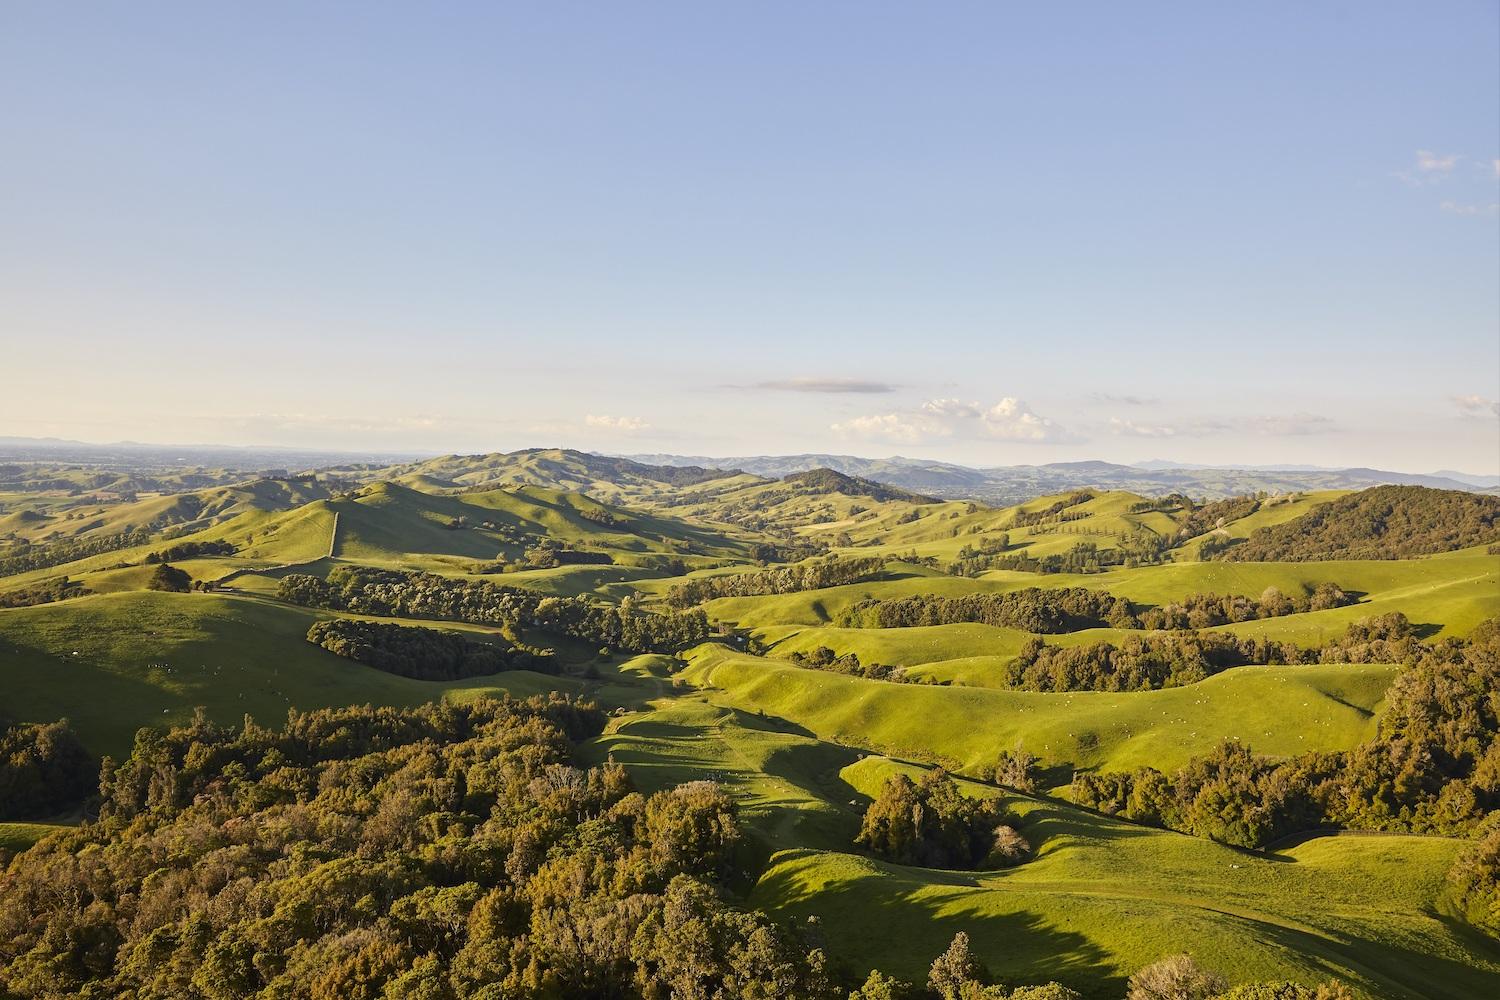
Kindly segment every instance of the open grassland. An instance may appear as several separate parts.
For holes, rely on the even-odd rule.
[[[1440,557],[1395,561],[1370,560],[1291,563],[1185,563],[1122,569],[1096,574],[1041,574],[993,571],[980,578],[909,576],[792,594],[717,599],[705,605],[712,617],[749,628],[827,624],[850,606],[867,599],[892,599],[925,594],[947,596],[1011,591],[1031,587],[1083,587],[1111,592],[1144,607],[1163,604],[1197,593],[1240,594],[1253,597],[1273,586],[1288,594],[1302,594],[1327,581],[1362,596],[1359,603],[1343,608],[1243,623],[1226,627],[1240,633],[1292,640],[1310,645],[1340,633],[1353,620],[1393,611],[1403,612],[1415,623],[1432,626],[1432,634],[1466,635],[1478,622],[1500,612],[1500,558],[1474,550]],[[986,655],[995,651],[973,647],[958,655]]]
[[[1039,850],[1037,859],[1005,873],[968,873],[909,868],[850,854],[804,850],[777,855],[750,897],[750,904],[799,922],[816,915],[831,953],[857,969],[878,967],[921,981],[927,964],[959,930],[968,932],[978,954],[997,978],[1008,983],[1053,977],[1094,998],[1120,997],[1129,973],[1167,954],[1190,949],[1198,960],[1238,982],[1288,979],[1310,984],[1335,975],[1373,997],[1465,1000],[1490,995],[1500,979],[1500,955],[1443,913],[1444,876],[1462,842],[1420,837],[1336,837],[1313,841],[1271,857],[1258,857],[1183,835],[1143,829],[1051,805],[1030,809],[1020,828]]]
[[[0,822],[0,851],[20,852],[28,849],[44,837],[54,832],[69,828],[64,824],[39,822]]]
[[[654,789],[705,777],[723,782],[737,800],[750,837],[739,878],[770,857],[750,894],[749,903],[800,925],[813,917],[833,959],[860,972],[875,966],[920,982],[930,961],[962,929],[999,981],[1014,983],[1053,977],[1093,998],[1118,997],[1134,969],[1185,947],[1235,981],[1288,979],[1309,984],[1336,975],[1372,997],[1451,998],[1483,996],[1500,975],[1500,953],[1446,917],[1444,876],[1461,842],[1407,836],[1320,838],[1272,855],[1240,851],[1180,834],[1147,829],[1050,800],[1013,794],[990,785],[960,781],[968,794],[1000,796],[1037,852],[1034,861],[1003,873],[942,871],[888,864],[857,853],[852,845],[865,804],[892,772],[920,773],[920,766],[880,756],[861,756],[781,720],[705,703],[698,695],[679,696],[619,721],[584,750],[585,759],[623,762],[641,788]]]
[[[1282,756],[1306,751],[1348,749],[1374,733],[1375,718],[1396,667],[1372,665],[1237,668],[1188,687],[1121,694],[1093,692],[1047,693],[894,683],[850,677],[740,654],[710,643],[691,652],[684,677],[705,688],[718,703],[748,711],[762,710],[798,725],[822,739],[940,763],[975,774],[991,768],[999,751],[1023,746],[1049,764],[1118,770],[1148,765],[1168,770],[1228,739],[1242,740],[1260,753]]]
[[[305,709],[352,704],[414,705],[460,691],[512,691],[521,696],[555,688],[581,690],[579,681],[517,671],[447,683],[418,681],[387,674],[331,654],[303,640],[309,624],[326,614],[238,596],[138,592],[94,596],[56,604],[0,611],[0,680],[7,714],[26,721],[68,718],[91,751],[118,755],[128,751],[137,727],[185,724],[200,705],[214,721],[237,724],[246,713],[270,723],[282,719],[289,707]]]

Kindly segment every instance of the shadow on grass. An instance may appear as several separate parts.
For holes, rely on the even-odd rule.
[[[799,879],[803,861],[817,857],[811,851],[780,856],[778,866],[757,886],[754,903],[802,926],[811,926],[837,964],[858,980],[874,967],[922,985],[932,960],[944,951],[958,932],[968,933],[973,951],[989,969],[992,981],[1010,986],[1056,980],[1095,997],[1117,997],[1124,994],[1124,977],[1112,974],[1111,956],[1083,934],[1063,929],[1042,916],[1023,909],[985,913],[975,907],[965,909],[964,895],[979,886],[973,874],[903,867],[854,858],[833,860],[837,870],[848,876],[808,884]],[[817,917],[817,924],[807,925],[808,917]]]

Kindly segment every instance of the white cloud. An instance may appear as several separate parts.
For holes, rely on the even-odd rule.
[[[976,402],[964,402],[955,398],[938,398],[923,403],[920,410],[934,418],[945,420],[969,420],[981,418],[984,412],[980,404]]]
[[[618,416],[589,414],[585,418],[585,423],[590,427],[625,433],[634,433],[647,429],[651,426],[643,418],[632,416]]]
[[[952,436],[952,429],[936,418],[924,413],[893,413],[860,416],[832,425],[832,430],[840,436],[884,440],[905,443],[916,443],[936,437]]]
[[[1491,167],[1493,175],[1496,179],[1500,179],[1500,158],[1496,158],[1491,161]]]
[[[1444,213],[1467,217],[1485,217],[1500,214],[1500,203],[1461,203],[1448,200],[1440,203],[1440,208]]]
[[[1405,183],[1414,186],[1421,186],[1442,182],[1448,178],[1462,159],[1460,154],[1440,154],[1430,150],[1417,150],[1414,166],[1395,172],[1395,176]]]
[[[982,418],[987,434],[992,437],[1016,441],[1039,442],[1052,442],[1069,438],[1067,432],[1047,418],[1037,415],[1022,402],[1007,396],[984,413]]]
[[[1418,150],[1416,155],[1417,159],[1417,169],[1424,173],[1435,173],[1446,174],[1452,171],[1460,158],[1459,154],[1438,154],[1428,150]]]
[[[832,425],[832,430],[841,436],[878,439],[910,444],[932,439],[958,436],[1004,440],[1025,443],[1060,443],[1075,440],[1064,428],[1032,411],[1025,402],[1007,396],[988,408],[977,402],[948,398],[929,400],[916,409],[861,416]]]
[[[1113,417],[1109,419],[1112,432],[1119,435],[1155,438],[1172,437],[1178,435],[1178,430],[1174,427],[1163,425],[1143,425],[1127,419]]]
[[[1337,431],[1337,424],[1330,418],[1314,414],[1300,412],[1287,415],[1280,415],[1192,420],[1177,424],[1145,424],[1116,417],[1109,419],[1111,432],[1118,435],[1152,438],[1185,437],[1204,437],[1222,434],[1243,433],[1271,436],[1304,436]]]
[[[1500,416],[1500,401],[1494,400],[1475,394],[1453,395],[1450,400],[1457,406],[1461,413],[1467,416]]]

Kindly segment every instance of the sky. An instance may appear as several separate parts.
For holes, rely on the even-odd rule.
[[[563,445],[613,453],[899,455],[990,465],[1100,459],[1500,471],[1500,6],[1493,1],[1218,4],[789,3],[59,3],[0,1],[0,435],[452,453]]]

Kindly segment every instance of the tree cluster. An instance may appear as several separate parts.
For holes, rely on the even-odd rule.
[[[1500,821],[1491,821],[1489,831],[1473,842],[1458,858],[1449,874],[1449,879],[1460,907],[1470,922],[1493,937],[1500,938]]]
[[[1247,495],[1226,498],[1195,506],[1191,500],[1182,497],[1186,513],[1179,521],[1179,538],[1186,539],[1195,537],[1220,528],[1227,524],[1248,516],[1260,509],[1263,502],[1261,497]]]
[[[1142,691],[1195,683],[1228,668],[1255,663],[1270,664],[1302,662],[1305,653],[1300,648],[1270,640],[1213,632],[1170,632],[1125,637],[1118,645],[1106,641],[1072,648],[1049,645],[1033,637],[1005,667],[1005,681],[1010,687],[1035,691]]]
[[[1500,634],[1500,624],[1491,619],[1466,642],[1450,640],[1426,648],[1393,682],[1375,739],[1347,752],[1303,754],[1283,761],[1255,756],[1247,745],[1231,741],[1169,775],[1148,767],[1131,773],[1077,774],[1072,788],[1075,802],[1103,811],[1245,847],[1260,847],[1290,834],[1328,827],[1447,834],[1469,833],[1500,804]]]
[[[947,773],[940,768],[925,772],[917,783],[902,773],[887,778],[876,798],[867,807],[856,843],[886,859],[905,864],[954,869],[1010,867],[1030,855],[1030,846],[1005,818],[998,799],[965,796]]]
[[[1180,686],[1197,682],[1229,668],[1250,665],[1301,665],[1319,663],[1400,663],[1412,658],[1426,649],[1417,639],[1415,630],[1404,614],[1393,612],[1351,623],[1343,636],[1315,649],[1261,637],[1186,630],[1127,637],[1117,644],[1108,641],[1073,647],[1048,646],[1040,637],[1029,640],[1016,657],[1006,664],[1005,680],[1010,687],[1038,691],[1138,691]]]
[[[878,663],[863,664],[856,653],[852,651],[839,656],[828,646],[819,646],[809,652],[793,651],[788,659],[800,666],[878,680],[905,682],[907,677],[905,668]]]
[[[144,544],[150,541],[151,533],[144,529],[133,529],[120,533],[62,540],[40,545],[26,543],[12,547],[10,553],[0,560],[0,577],[8,576],[64,564],[96,555]]]
[[[667,595],[667,601],[673,608],[684,609],[721,597],[759,596],[792,593],[863,582],[879,575],[885,563],[883,558],[842,558],[833,556],[825,559],[792,564],[753,572],[693,578],[672,586]]]
[[[1027,588],[1015,591],[948,596],[924,594],[889,600],[870,599],[854,604],[839,615],[835,623],[840,627],[887,628],[966,623],[977,623],[1013,628],[1040,634],[1056,634],[1094,627],[1138,628],[1138,623],[1129,601],[1102,591],[1080,588]]]
[[[49,817],[75,807],[93,791],[97,784],[98,767],[65,720],[50,723],[12,725],[0,730],[0,820],[36,819]]]
[[[128,759],[104,765],[100,820],[50,837],[17,857],[0,879],[0,992],[19,998],[107,996],[141,1000],[306,997],[315,1000],[420,1000],[722,997],[726,1000],[791,996],[828,1000],[834,995],[821,956],[761,914],[731,907],[714,884],[739,841],[734,803],[718,785],[700,781],[644,796],[617,764],[585,769],[570,764],[570,742],[601,731],[604,719],[597,709],[556,697],[402,709],[353,708],[291,714],[282,729],[217,727],[202,720],[166,733],[142,729]]]
[[[1045,523],[1056,519],[1060,513],[1071,507],[1087,502],[1095,498],[1095,494],[1090,491],[1078,491],[1035,511],[1021,511],[1016,513],[1008,526],[1010,530]]]
[[[511,669],[520,669],[551,673],[557,670],[552,652],[519,648],[506,649],[489,643],[476,641],[450,631],[340,618],[313,623],[306,636],[308,641],[338,655],[389,673],[421,680],[445,681],[492,674]]]
[[[639,611],[629,604],[614,606],[593,601],[586,596],[552,597],[486,580],[466,580],[426,573],[355,566],[338,566],[325,579],[292,573],[281,580],[277,593],[281,599],[306,606],[374,615],[461,621],[512,629],[532,628],[612,648],[634,652],[673,652],[708,638],[708,620],[701,610],[658,614]]]
[[[526,568],[535,569],[551,568],[563,565],[613,565],[613,556],[604,552],[578,550],[572,549],[550,537],[541,540],[535,545],[525,550],[523,557]]]
[[[1200,629],[1222,625],[1349,606],[1357,602],[1357,598],[1333,583],[1320,583],[1309,595],[1286,595],[1274,587],[1269,587],[1257,598],[1209,593],[1194,594],[1140,613],[1141,627],[1154,630],[1173,629]]]
[[[193,541],[177,543],[164,549],[151,552],[144,558],[147,565],[204,556],[228,556],[236,553],[236,548],[231,542],[214,540],[212,541]]]
[[[0,608],[13,608],[26,607],[59,601],[88,594],[93,592],[80,582],[71,580],[65,576],[0,594]]]
[[[1318,506],[1295,520],[1255,530],[1246,541],[1223,550],[1221,558],[1233,561],[1295,561],[1357,559],[1394,560],[1500,541],[1500,496],[1408,486],[1382,486],[1364,490]]]
[[[193,579],[186,571],[164,562],[158,564],[146,583],[147,589],[166,592],[185,593],[193,589]]]

